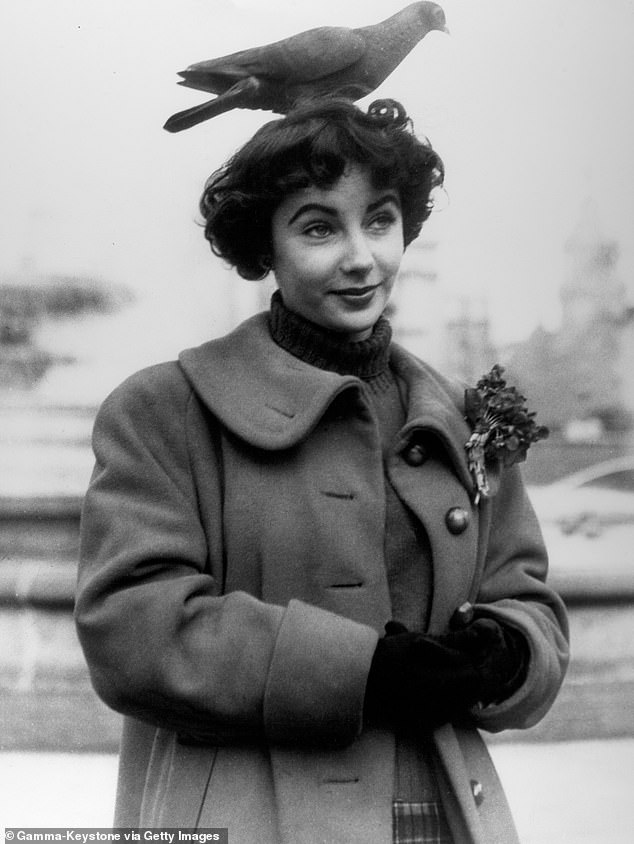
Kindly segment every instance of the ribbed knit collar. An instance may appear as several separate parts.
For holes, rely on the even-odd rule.
[[[322,369],[344,375],[354,375],[364,380],[374,379],[387,373],[392,329],[386,318],[380,317],[373,329],[372,335],[364,340],[351,342],[342,338],[339,333],[326,330],[291,311],[284,304],[279,291],[275,291],[271,299],[270,318],[270,327],[272,338],[278,345],[304,362]]]

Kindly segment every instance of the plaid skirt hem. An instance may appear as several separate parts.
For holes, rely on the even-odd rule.
[[[413,802],[397,800],[393,802],[393,844],[454,844],[444,811],[439,803],[434,801],[422,802]]]

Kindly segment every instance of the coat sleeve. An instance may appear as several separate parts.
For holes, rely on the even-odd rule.
[[[347,744],[359,734],[365,683],[377,637],[373,629],[295,600],[286,607],[268,604],[244,592],[222,593],[222,566],[220,473],[217,462],[210,460],[208,469],[218,487],[218,538],[211,544],[203,529],[188,450],[188,421],[194,403],[191,390],[175,365],[161,365],[132,376],[105,401],[96,419],[93,440],[96,463],[82,513],[80,562],[75,614],[78,633],[97,693],[114,709],[197,740],[221,743],[253,739],[316,744]]]
[[[527,728],[540,721],[552,705],[564,679],[569,659],[567,615],[562,600],[546,583],[548,559],[539,524],[526,492],[518,467],[501,471],[500,485],[496,495],[485,506],[491,507],[487,551],[475,606],[476,612],[481,615],[489,615],[523,634],[529,646],[530,655],[524,682],[507,700],[475,711],[477,726],[494,732],[510,728]]]

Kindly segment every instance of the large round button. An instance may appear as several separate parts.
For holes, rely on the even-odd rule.
[[[454,535],[460,535],[465,531],[469,523],[470,517],[468,512],[463,507],[453,507],[446,513],[445,520],[446,525],[450,533]]]
[[[428,454],[427,448],[422,443],[414,443],[408,447],[404,454],[405,461],[412,467],[417,467],[421,465],[426,461]]]

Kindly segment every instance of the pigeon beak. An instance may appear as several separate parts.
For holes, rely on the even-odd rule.
[[[451,34],[449,28],[446,26],[444,26],[441,31],[442,31],[448,35],[450,35]]]

